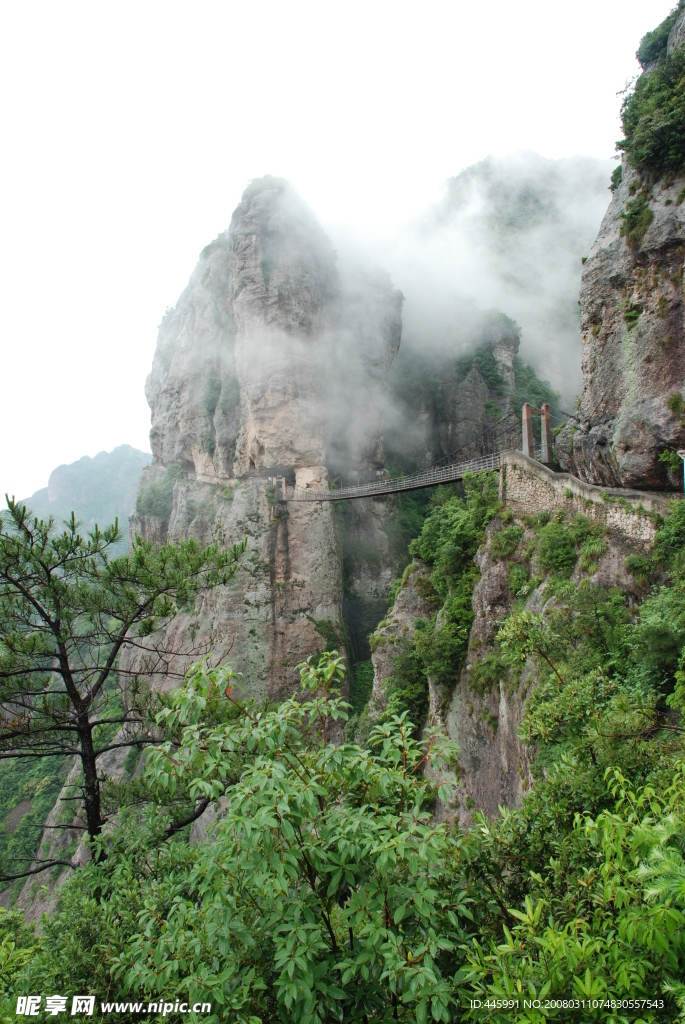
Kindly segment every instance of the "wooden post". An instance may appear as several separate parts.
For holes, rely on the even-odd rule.
[[[546,465],[551,465],[553,461],[553,454],[551,430],[551,412],[548,404],[544,403],[541,408],[541,462]]]
[[[522,409],[522,454],[531,458],[533,457],[534,445],[532,427],[532,406],[528,403],[524,403]]]

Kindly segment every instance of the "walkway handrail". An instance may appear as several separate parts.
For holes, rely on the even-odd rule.
[[[443,466],[439,463],[424,471],[393,479],[386,478],[366,484],[327,490],[319,490],[295,488],[284,497],[288,501],[337,501],[395,493],[437,485],[462,479],[465,474],[500,469],[502,452],[512,450],[512,445],[503,446],[499,451]],[[539,454],[538,447],[533,456]]]

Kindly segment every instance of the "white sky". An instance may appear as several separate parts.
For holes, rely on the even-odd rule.
[[[666,15],[676,0],[517,0],[415,0],[208,2],[4,2],[0,4],[0,341],[2,392],[0,489],[24,497],[45,484],[55,466],[124,443],[148,450],[149,411],[143,391],[162,313],[182,292],[202,247],[226,227],[248,179],[267,173],[289,177],[325,224],[377,235],[388,231],[436,199],[446,178],[489,154],[531,149],[553,159],[578,153],[610,157],[620,133],[618,92],[639,69],[633,55],[640,38]]]

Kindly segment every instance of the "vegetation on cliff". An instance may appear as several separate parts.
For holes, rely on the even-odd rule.
[[[680,173],[685,169],[685,89],[683,83],[685,72],[685,48],[679,47],[668,57],[666,50],[668,35],[680,10],[679,5],[658,28],[643,38],[637,56],[643,66],[658,61],[655,67],[639,77],[633,90],[625,97],[621,112],[624,138],[617,143],[617,148],[623,151],[634,168],[653,179]]]

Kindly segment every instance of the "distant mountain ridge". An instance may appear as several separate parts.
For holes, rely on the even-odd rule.
[[[128,547],[128,516],[135,508],[138,480],[142,469],[151,463],[152,455],[126,444],[117,446],[112,452],[101,452],[92,458],[85,456],[73,463],[60,465],[50,474],[48,485],[22,501],[41,519],[52,515],[57,523],[69,517],[73,511],[85,532],[92,530],[96,523],[102,528],[118,520],[123,533],[122,541],[116,547],[116,553],[123,553]]]

